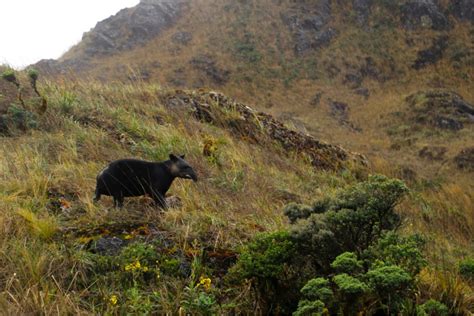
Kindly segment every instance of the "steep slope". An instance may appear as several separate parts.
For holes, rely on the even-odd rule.
[[[412,148],[400,148],[399,141],[390,136],[394,112],[406,111],[405,98],[415,93],[436,89],[457,93],[469,104],[473,104],[474,96],[472,86],[474,54],[473,50],[472,1],[460,1],[350,1],[310,0],[304,1],[238,1],[212,0],[172,2],[171,1],[143,1],[135,8],[125,10],[101,23],[94,29],[84,35],[84,40],[57,61],[40,62],[37,66],[45,71],[89,77],[104,81],[110,80],[155,82],[167,87],[211,87],[272,114],[301,130],[376,158],[382,155],[395,166],[408,159],[412,169],[418,169],[423,177],[430,177],[438,167],[419,159],[416,153],[431,141],[425,137],[418,137]],[[472,124],[466,124],[467,130],[439,141],[443,144],[453,142],[449,155],[450,160],[469,143]],[[144,28],[149,31],[135,31]]]
[[[47,112],[41,115],[36,113],[35,103],[26,102],[27,109],[20,109],[14,96],[8,101],[20,110],[8,116],[12,123],[28,121],[24,129],[9,124],[9,135],[1,135],[0,150],[0,252],[1,306],[8,314],[53,313],[84,315],[95,313],[178,313],[185,310],[200,311],[212,307],[222,313],[251,313],[258,302],[246,285],[236,286],[224,276],[235,262],[239,248],[258,232],[279,230],[288,225],[281,208],[290,202],[311,203],[316,199],[334,196],[335,192],[367,178],[367,170],[361,157],[339,147],[319,142],[313,138],[288,128],[274,119],[216,92],[164,89],[152,84],[102,84],[70,81],[42,84],[40,88],[50,103]],[[402,231],[422,233],[428,240],[427,254],[432,267],[421,276],[427,288],[419,291],[422,295],[457,302],[456,309],[469,310],[473,290],[451,269],[461,258],[472,255],[473,223],[473,194],[453,182],[419,183],[412,184],[412,192],[397,210],[403,219]],[[112,209],[112,200],[105,197],[99,204],[92,203],[95,176],[109,161],[122,157],[138,157],[151,160],[165,160],[170,152],[185,153],[201,180],[197,183],[177,180],[171,188],[171,209],[163,213],[156,210],[148,197],[128,199],[123,210]],[[320,161],[336,162],[337,170],[323,170]],[[212,300],[202,293],[214,294],[219,301]],[[445,281],[457,287],[453,292]]]

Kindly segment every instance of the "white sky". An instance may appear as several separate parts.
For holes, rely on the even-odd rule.
[[[96,23],[116,13],[123,8],[134,6],[139,3],[139,0],[0,0],[0,64],[7,64],[16,68],[23,67],[43,59],[51,58],[56,59],[64,53],[72,46],[80,41],[83,33],[88,31],[96,25]]]

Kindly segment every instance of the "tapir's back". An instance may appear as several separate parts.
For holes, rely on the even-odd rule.
[[[119,194],[123,196],[135,196],[142,195],[149,192],[152,182],[155,165],[151,162],[134,159],[121,159],[111,163],[104,169],[100,173],[97,178],[97,184],[102,194],[113,195]]]

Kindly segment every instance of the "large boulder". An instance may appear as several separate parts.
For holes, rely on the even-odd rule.
[[[444,30],[449,28],[449,25],[447,17],[441,11],[437,4],[432,0],[411,0],[402,6],[401,11],[401,20],[404,27],[411,30],[422,27],[437,30]]]

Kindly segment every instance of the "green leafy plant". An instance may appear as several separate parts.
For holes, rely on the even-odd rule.
[[[459,263],[459,271],[462,276],[466,279],[473,281],[474,281],[474,259],[465,259]]]
[[[440,302],[433,299],[430,299],[425,303],[417,307],[416,311],[416,315],[419,316],[445,316],[449,315],[449,310],[447,306]]]
[[[292,231],[292,237],[299,248],[299,253],[308,254],[313,262],[314,266],[323,271],[329,271],[329,265],[338,255],[344,252],[354,252],[358,257],[366,249],[375,243],[385,232],[396,229],[400,224],[400,217],[395,211],[395,207],[408,190],[404,183],[398,180],[378,175],[370,177],[367,181],[360,183],[340,192],[335,198],[326,198],[317,202],[311,207],[305,206],[291,205],[285,209],[285,213],[293,224]]]
[[[378,299],[379,303],[386,307],[386,312],[390,314],[390,313],[399,311],[402,301],[409,296],[410,290],[413,285],[413,280],[411,275],[399,266],[393,265],[381,265],[369,270],[365,276],[369,285]]]

